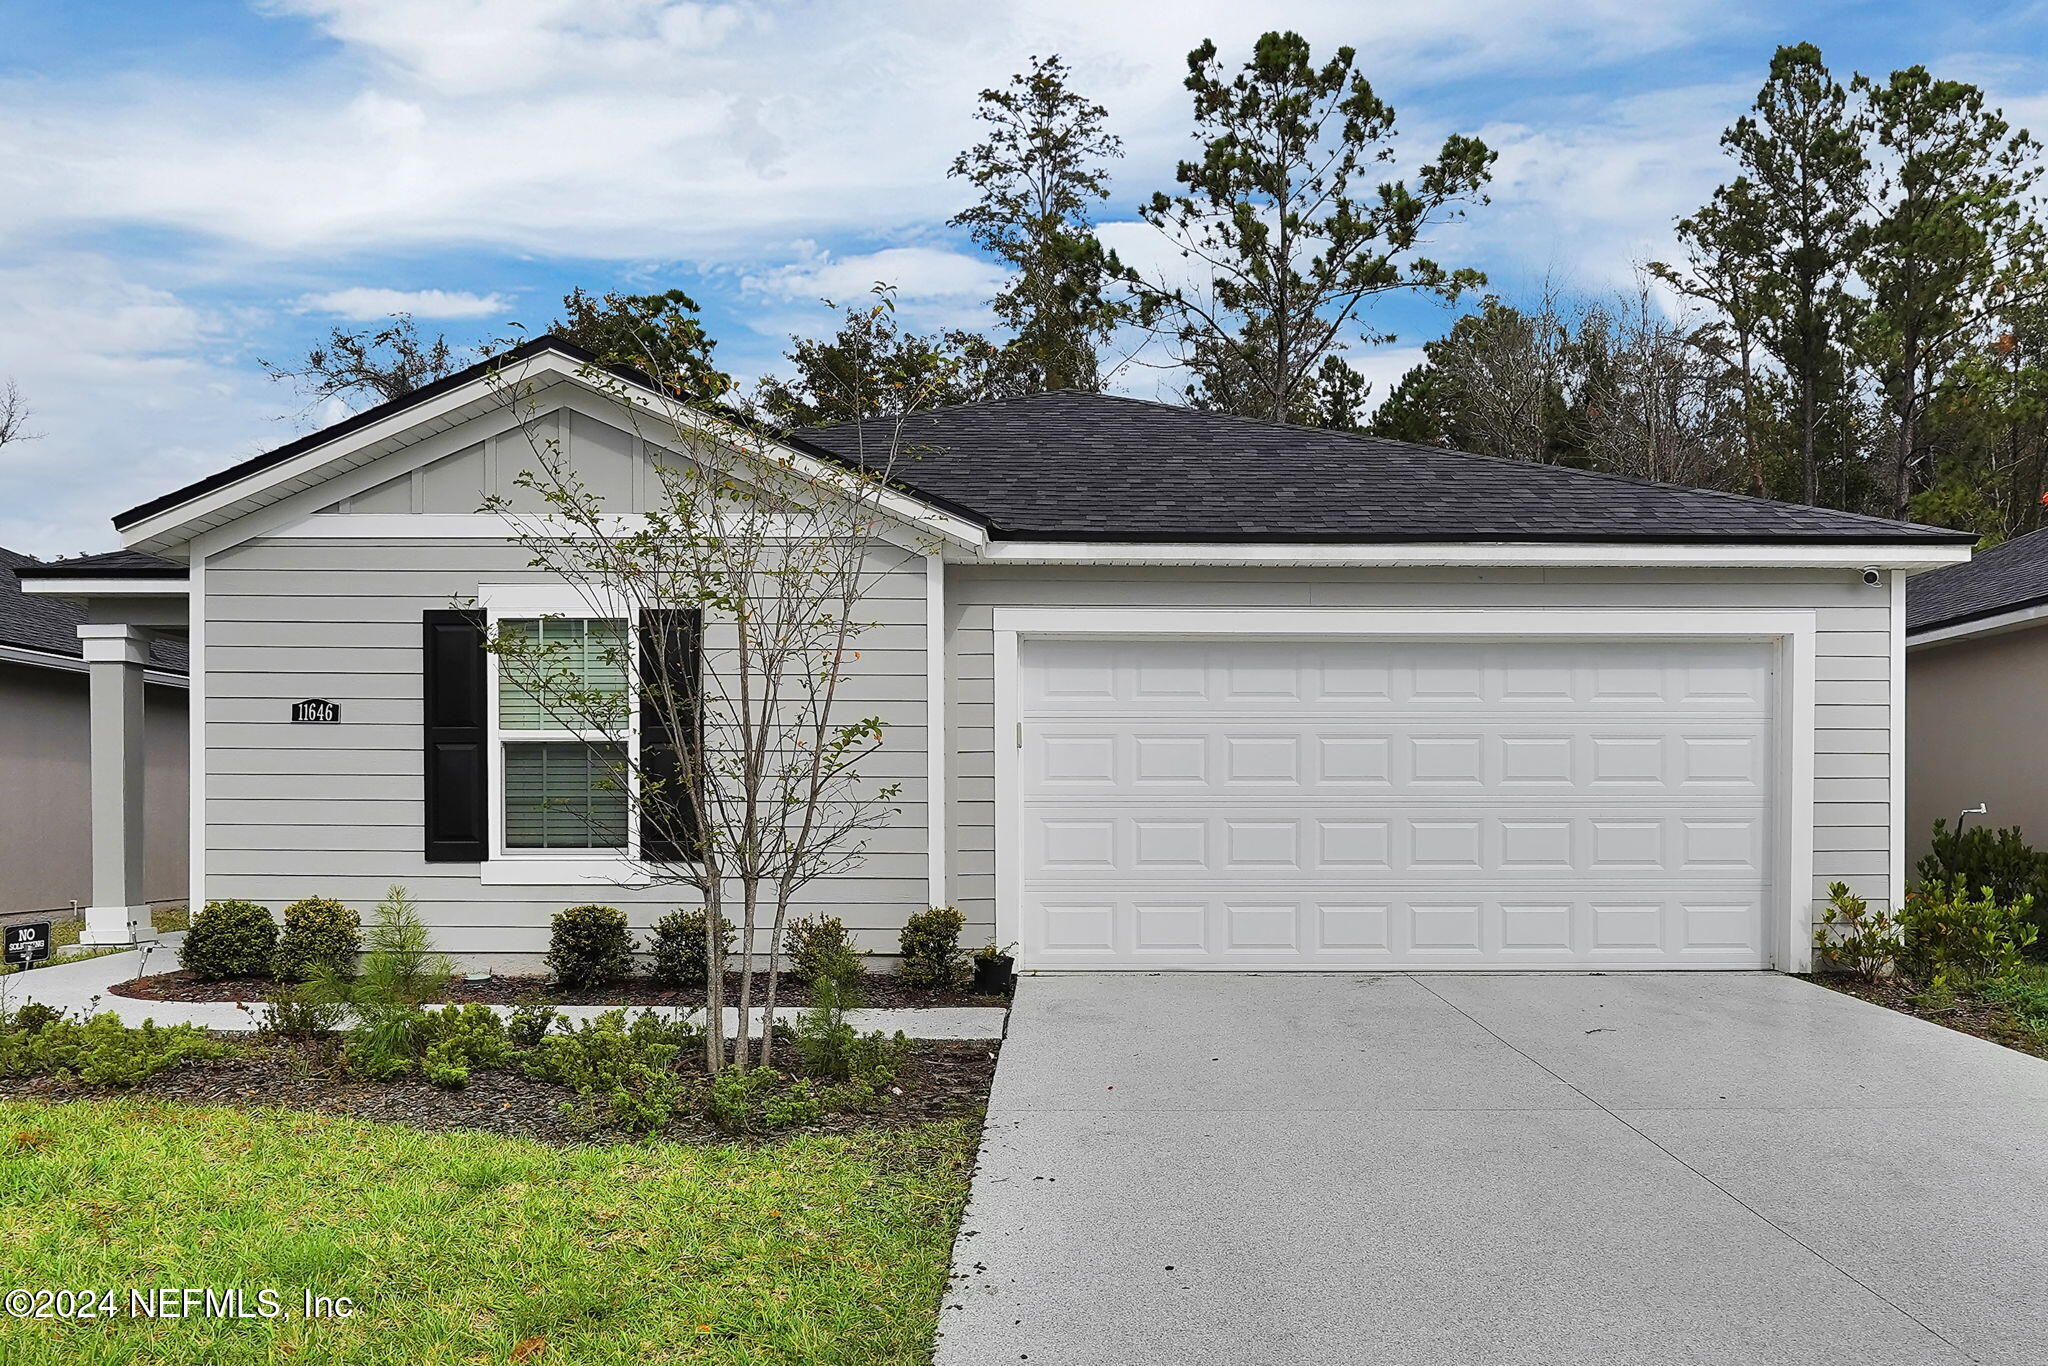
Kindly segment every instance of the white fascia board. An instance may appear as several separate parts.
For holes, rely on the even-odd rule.
[[[0,663],[5,663],[50,669],[55,671],[84,674],[88,668],[87,660],[78,657],[7,645],[0,645]],[[189,688],[191,682],[186,675],[145,667],[144,676],[146,682],[170,687]]]
[[[1966,639],[2007,633],[2030,628],[2048,620],[2048,602],[1952,625],[1930,628],[1910,633],[1905,642],[1909,652],[1932,646]]]
[[[295,456],[123,528],[123,543],[132,548],[163,547],[194,539],[202,530],[221,530],[207,521],[246,499],[273,489],[307,492],[307,480],[325,482],[325,467],[354,451],[402,437],[420,427],[442,428],[478,402],[493,399],[509,408],[560,382],[573,383],[578,389],[648,409],[716,439],[724,429],[715,418],[676,405],[652,389],[593,370],[565,354],[549,350],[480,377],[460,387],[315,446]],[[877,501],[891,516],[922,527],[961,547],[980,548],[988,539],[981,528],[902,493],[885,489]],[[846,472],[776,441],[766,440],[765,445],[807,476],[839,483],[852,480]]]
[[[1367,566],[1461,566],[1846,568],[1919,569],[1967,561],[1971,551],[1967,545],[1712,545],[1616,543],[1413,543],[1399,544],[1179,543],[1165,544],[1030,542],[1001,542],[990,545],[980,556],[985,562],[1017,564]]]
[[[74,578],[28,578],[20,581],[21,590],[28,595],[65,598],[95,597],[187,597],[190,583],[186,577],[162,577],[142,578],[81,576]]]

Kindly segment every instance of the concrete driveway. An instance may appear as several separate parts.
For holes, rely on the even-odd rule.
[[[1023,980],[998,1070],[985,1145],[940,1332],[939,1366],[1192,1366],[1636,1363],[2048,1363],[2048,1064],[1784,976],[1720,973],[1645,975],[1093,975]]]

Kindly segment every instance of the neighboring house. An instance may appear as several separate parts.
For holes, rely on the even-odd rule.
[[[88,670],[78,631],[86,619],[83,609],[70,603],[23,595],[16,572],[40,566],[35,558],[0,548],[0,795],[0,914],[81,908],[91,900]],[[189,749],[184,648],[179,642],[154,641],[144,676],[147,739],[143,749],[144,797],[142,890],[146,901],[182,900],[187,891],[187,754]]]
[[[1882,903],[1901,887],[1905,575],[1968,558],[1968,536],[1837,512],[1066,391],[946,410],[916,419],[856,689],[893,732],[878,761],[902,790],[900,815],[858,866],[809,897],[886,952],[907,913],[942,900],[967,912],[972,940],[1017,944],[1025,968],[1790,968],[1807,965],[1816,898],[1837,878]],[[651,394],[562,342],[545,338],[120,515],[126,545],[189,566],[178,586],[86,562],[37,589],[87,598],[102,621],[188,612],[203,746],[195,755],[194,895],[281,903],[321,893],[367,908],[394,882],[410,887],[447,950],[533,962],[560,906],[605,899],[645,925],[676,902],[677,890],[631,891],[627,848],[524,848],[506,829],[531,830],[529,736],[500,715],[476,628],[444,614],[462,598],[497,620],[548,614],[564,601],[478,503],[513,486],[532,449],[504,395],[511,379],[586,481],[632,512],[647,498]],[[858,433],[829,427],[789,439],[791,460],[857,460]],[[295,702],[338,702],[338,724],[292,725]]]
[[[1969,823],[2020,827],[2035,845],[2048,842],[2048,528],[1985,550],[1971,561],[1916,579],[1908,590],[1908,848],[1915,861],[1927,852],[1933,820],[1943,817],[1953,829],[1960,812],[1983,803],[1989,810]]]

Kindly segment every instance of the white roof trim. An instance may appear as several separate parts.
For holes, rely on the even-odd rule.
[[[1783,544],[1691,545],[1663,543],[1423,543],[1389,544],[1192,543],[1172,544],[1076,543],[1006,541],[991,544],[979,557],[987,562],[1023,564],[1377,566],[1741,567],[1921,569],[1966,561],[1971,553],[1968,545],[1813,545]]]
[[[157,550],[184,543],[256,508],[235,511],[236,505],[275,491],[279,498],[320,484],[336,472],[329,467],[364,449],[397,440],[425,426],[438,431],[487,409],[507,403],[505,385],[545,387],[562,382],[667,414],[672,402],[658,391],[593,369],[568,354],[548,349],[320,444],[296,455],[134,522],[121,532],[128,547]],[[894,490],[884,490],[879,501],[886,512],[962,545],[979,547],[986,539],[982,528]],[[852,479],[844,470],[790,447],[769,443],[809,476],[836,482]],[[707,435],[717,436],[717,419],[685,409],[683,419]]]
[[[184,597],[189,596],[189,579],[182,575],[177,577],[157,576],[131,578],[123,576],[95,576],[88,574],[75,577],[35,577],[19,580],[21,590],[28,595],[71,598],[88,596],[99,597]]]
[[[74,673],[85,673],[89,667],[87,661],[79,657],[9,645],[0,645],[0,662]],[[166,686],[189,688],[190,681],[187,675],[151,667],[144,670],[145,681]]]
[[[2048,603],[2042,603],[1948,626],[1937,626],[1909,633],[1907,637],[1908,651],[1958,640],[2007,633],[2029,628],[2048,621]]]

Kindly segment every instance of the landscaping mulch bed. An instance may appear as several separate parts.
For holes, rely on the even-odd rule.
[[[462,1089],[448,1090],[420,1081],[377,1082],[346,1078],[320,1050],[293,1043],[230,1036],[238,1046],[236,1053],[217,1059],[189,1062],[153,1077],[125,1094],[147,1100],[247,1108],[275,1107],[405,1124],[428,1131],[470,1130],[557,1144],[626,1142],[639,1136],[609,1125],[593,1128],[562,1113],[575,1093],[552,1083],[531,1080],[516,1072],[480,1071]],[[817,1125],[772,1134],[777,1140],[793,1133],[840,1133],[879,1127],[904,1128],[933,1120],[980,1114],[986,1105],[998,1045],[993,1041],[915,1041],[886,1106],[873,1113],[833,1114]],[[47,1076],[16,1080],[0,1079],[0,1097],[55,1101],[109,1093]],[[686,1114],[658,1136],[684,1142],[735,1141],[700,1119]]]
[[[1913,999],[1920,989],[1909,983],[1882,979],[1870,981],[1838,973],[1809,974],[1805,979],[1839,992],[2039,1057],[2048,1058],[2048,1036],[2017,1025],[2002,1008],[1972,997],[1959,996],[1954,1005],[1937,1010],[1922,1006]]]
[[[676,988],[638,977],[604,988],[568,991],[545,975],[495,976],[484,982],[456,981],[439,1001],[501,1005],[528,1004],[702,1007],[706,995],[702,987]],[[110,993],[134,999],[191,1002],[261,1002],[281,988],[274,980],[250,978],[203,981],[181,970],[141,977],[109,987]],[[891,974],[876,973],[862,979],[867,1008],[1007,1007],[1008,997],[977,995],[970,990],[938,991],[904,986]],[[778,990],[777,1006],[803,1007],[812,1004],[806,987],[784,980]],[[736,973],[727,979],[726,1004],[737,1007],[741,980]],[[765,974],[755,974],[754,1004],[765,998]]]

